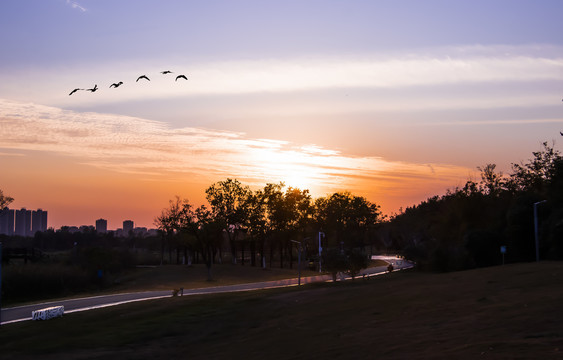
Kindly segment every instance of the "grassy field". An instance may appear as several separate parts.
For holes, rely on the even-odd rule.
[[[64,317],[43,322],[22,322],[0,327],[0,352],[2,359],[112,359],[328,359],[386,358],[391,359],[563,359],[563,263],[543,262],[529,264],[518,264],[446,274],[433,274],[404,271],[352,282],[315,284],[307,286],[243,293],[169,298],[65,315]]]
[[[212,281],[207,281],[207,270],[204,264],[191,265],[193,266],[171,265],[142,268],[138,268],[133,271],[124,274],[116,279],[117,283],[111,290],[113,292],[155,290],[165,290],[182,287],[186,289],[191,288],[201,288],[213,286],[218,286],[292,278],[297,278],[298,274],[297,264],[294,264],[293,269],[287,268],[268,268],[264,269],[257,267],[246,266],[227,264],[213,266],[212,271],[213,277]],[[318,275],[318,272],[304,269],[300,272],[304,276]],[[372,261],[371,266],[381,266],[387,264],[382,261]]]
[[[54,298],[70,298],[80,296],[94,296],[104,294],[152,290],[170,290],[182,287],[186,289],[211,287],[218,286],[292,278],[297,278],[298,274],[297,263],[292,268],[264,268],[229,264],[215,264],[212,269],[213,279],[208,281],[207,268],[202,264],[196,264],[191,266],[179,265],[171,265],[136,268],[112,277],[112,284],[99,290],[94,285],[90,291],[67,291],[66,295]],[[9,307],[31,303],[35,303],[45,300],[53,300],[42,296],[41,291],[33,291],[33,286],[27,282],[33,280],[36,286],[43,285],[40,279],[44,279],[51,283],[53,277],[57,277],[61,272],[50,275],[53,271],[49,264],[30,264],[26,265],[22,264],[4,266],[2,271],[5,275],[17,270],[27,270],[27,276],[17,280],[26,286],[25,290],[31,294],[24,294],[17,297],[11,296],[5,296],[2,300],[3,307]],[[305,276],[318,275],[318,272],[309,270],[303,267],[300,275]],[[369,267],[383,266],[388,264],[380,260],[372,260]],[[47,280],[45,276],[51,276]],[[73,270],[63,270],[67,272]]]

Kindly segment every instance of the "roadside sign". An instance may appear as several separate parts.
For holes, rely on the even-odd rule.
[[[505,254],[507,250],[507,247],[503,245],[504,246],[500,246],[500,251],[502,255],[502,265],[504,265],[505,261]]]

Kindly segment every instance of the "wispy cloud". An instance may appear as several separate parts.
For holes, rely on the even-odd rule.
[[[533,81],[554,79],[563,69],[563,57],[553,59],[523,55],[495,57],[487,57],[468,54],[464,57],[434,56],[384,58],[334,59],[299,59],[284,61],[255,61],[211,64],[194,69],[205,80],[196,90],[202,93],[233,93],[301,91],[328,88],[395,88],[417,86],[444,85],[461,83]]]
[[[3,156],[25,156],[24,154],[20,153],[3,152],[0,152],[0,157]]]
[[[74,9],[76,9],[82,12],[86,12],[87,10],[87,9],[76,2],[75,1],[67,0],[66,0],[66,4],[70,6]]]
[[[152,99],[181,99],[205,96],[234,96],[254,94],[294,94],[300,92],[346,91],[350,90],[377,91],[378,96],[367,99],[348,98],[359,110],[370,109],[395,110],[399,109],[488,108],[508,106],[543,106],[553,100],[546,95],[551,88],[527,86],[522,84],[556,83],[563,71],[563,48],[550,46],[473,46],[475,47],[429,49],[406,53],[348,55],[339,57],[327,56],[245,60],[233,60],[217,62],[195,62],[178,59],[161,59],[172,69],[185,72],[190,81],[180,83],[160,74],[161,67],[147,67],[146,61],[112,62],[85,63],[73,69],[68,67],[63,74],[57,69],[50,74],[43,69],[36,75],[32,69],[4,74],[0,92],[13,94],[15,98],[64,107],[89,107],[103,104]],[[92,87],[96,82],[100,88],[96,94],[80,92],[68,97],[69,92],[76,87]],[[149,84],[134,83],[137,76],[143,73],[154,74]],[[124,85],[118,89],[109,89],[109,85],[116,81],[123,81]],[[84,74],[104,74],[96,79]],[[331,106],[339,107],[347,104],[340,101]],[[21,87],[26,81],[34,86]],[[151,66],[158,60],[152,59]],[[405,95],[410,96],[405,103]],[[411,96],[418,91],[418,96]]]
[[[447,121],[429,122],[425,122],[419,126],[462,126],[487,125],[506,125],[508,126],[513,125],[536,124],[563,123],[563,119],[511,119],[507,120],[480,120],[458,121]]]
[[[119,172],[134,173],[149,180],[172,178],[177,179],[203,178],[213,181],[233,176],[251,185],[259,186],[269,182],[286,181],[288,185],[307,188],[319,195],[340,190],[367,192],[379,199],[405,196],[423,188],[420,184],[427,182],[444,188],[456,183],[468,174],[466,168],[436,164],[418,164],[388,161],[379,157],[365,157],[349,155],[313,144],[304,145],[269,139],[252,139],[241,133],[193,128],[172,129],[163,123],[139,118],[106,114],[73,112],[51,107],[5,100],[0,100],[0,147],[13,150],[31,150],[72,156],[82,163]]]

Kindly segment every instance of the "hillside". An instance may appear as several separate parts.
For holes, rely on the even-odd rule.
[[[3,326],[0,332],[0,349],[4,359],[47,358],[57,359],[64,358],[95,359],[110,358],[133,359],[174,358],[315,359],[349,359],[353,358],[418,359],[454,358],[461,359],[491,358],[530,359],[561,358],[563,350],[563,308],[560,303],[563,298],[563,262],[542,262],[510,265],[454,273],[432,274],[407,271],[389,274],[371,279],[344,283],[328,283],[281,290],[271,290],[249,293],[171,298],[66,315],[62,318],[43,322],[25,322]]]

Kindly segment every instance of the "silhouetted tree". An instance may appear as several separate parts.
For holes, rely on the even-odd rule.
[[[186,200],[183,200],[177,195],[174,200],[169,200],[169,206],[161,211],[161,214],[154,220],[154,224],[161,234],[161,256],[160,263],[163,264],[164,260],[165,246],[170,245],[171,239],[175,236],[176,232],[180,227],[185,210],[185,204]]]
[[[247,211],[246,221],[244,225],[247,230],[247,234],[250,238],[251,256],[251,266],[256,266],[256,243],[258,243],[261,259],[260,258],[261,263],[265,263],[265,242],[267,230],[266,207],[264,193],[261,189],[251,193],[247,197],[245,204]]]
[[[243,186],[237,179],[225,179],[227,180],[215,183],[206,189],[206,198],[210,205],[215,217],[220,218],[225,227],[226,233],[228,237],[231,250],[232,262],[236,263],[237,254],[236,241],[236,237],[243,228],[248,215],[247,210],[246,203],[251,191],[248,186]]]
[[[542,150],[533,152],[534,157],[530,159],[528,163],[512,164],[512,173],[510,177],[509,187],[514,191],[531,191],[537,193],[542,193],[553,176],[556,170],[556,163],[562,160],[561,154],[546,142],[542,142]]]
[[[342,243],[348,248],[363,247],[369,230],[379,223],[381,214],[378,205],[372,203],[363,197],[353,195],[349,192],[338,192],[327,197],[323,197],[315,199],[315,220],[318,226],[323,229],[327,236],[333,239],[332,246],[336,246]]]
[[[284,183],[281,182],[277,184],[267,184],[263,191],[267,216],[268,226],[271,233],[271,238],[276,240],[280,256],[280,267],[283,268],[284,252],[288,253],[290,257],[290,268],[292,265],[292,254],[290,240],[303,239],[305,235],[307,227],[312,217],[312,212],[311,197],[308,190],[302,190],[290,187],[283,193]]]
[[[0,188],[0,210],[4,209],[6,207],[11,203],[15,200],[11,197],[6,195],[5,196],[2,190]]]
[[[503,176],[502,172],[495,172],[496,164],[488,164],[483,167],[477,167],[481,172],[481,193],[492,196],[498,196],[502,192],[506,185],[506,182]]]
[[[197,241],[197,245],[206,265],[208,273],[208,281],[212,281],[212,267],[217,247],[221,245],[223,233],[225,232],[225,224],[223,218],[217,217],[203,204],[192,212],[187,210],[181,230],[192,234]]]

